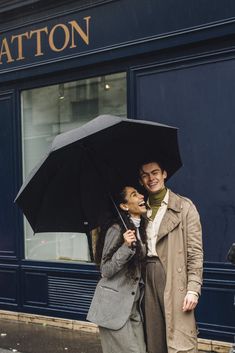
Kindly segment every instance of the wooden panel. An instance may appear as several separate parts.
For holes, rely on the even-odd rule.
[[[175,61],[172,65],[168,62],[166,66],[163,64],[137,69],[133,75],[133,82],[136,82],[135,111],[137,117],[179,127],[179,137],[183,166],[166,184],[176,192],[192,199],[198,208],[202,222],[206,267],[204,274],[204,286],[197,313],[201,337],[221,340],[232,341],[235,328],[234,301],[235,290],[234,275],[234,266],[226,263],[227,252],[234,240],[235,214],[235,190],[234,186],[235,165],[234,161],[235,139],[235,101],[232,96],[235,89],[235,60],[218,59],[210,62],[196,61],[193,57],[191,62]]]
[[[0,269],[0,304],[5,304],[16,305],[18,300],[18,283],[19,281],[17,269],[1,268]]]
[[[196,205],[201,216],[204,236],[205,260],[212,262],[225,262],[228,250],[234,241],[235,216],[235,191],[234,185],[235,166],[233,152],[235,148],[235,101],[232,96],[235,89],[235,60],[223,60],[211,62],[187,62],[187,64],[182,61],[177,64],[157,67],[137,72],[136,77],[136,115],[140,118],[179,127],[179,142],[183,162],[183,166],[169,181],[168,186],[173,188],[178,193],[192,199]]]
[[[17,243],[16,236],[18,220],[17,219],[17,210],[14,204],[14,199],[16,195],[15,182],[16,175],[15,168],[15,137],[14,122],[15,116],[14,111],[14,100],[13,93],[9,92],[5,93],[0,93],[0,162],[1,168],[0,177],[1,181],[0,186],[0,210],[1,208],[0,217],[0,258],[12,257],[16,257],[17,249]]]
[[[23,295],[23,305],[42,306],[47,306],[48,302],[48,284],[47,273],[26,271],[27,272],[23,272],[23,289],[22,287]]]

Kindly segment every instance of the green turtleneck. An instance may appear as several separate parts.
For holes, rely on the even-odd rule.
[[[162,202],[165,196],[167,191],[166,187],[164,187],[164,188],[157,192],[158,193],[150,194],[149,197],[149,204],[151,208],[152,212],[151,217],[152,221],[155,217],[159,208],[160,208]]]

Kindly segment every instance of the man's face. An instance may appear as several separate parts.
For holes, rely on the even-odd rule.
[[[159,165],[155,162],[151,162],[143,165],[142,166],[140,170],[140,181],[147,191],[152,194],[156,193],[165,187],[165,180],[167,176],[166,170],[162,171]]]

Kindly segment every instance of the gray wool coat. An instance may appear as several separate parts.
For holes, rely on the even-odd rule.
[[[136,277],[132,279],[126,276],[127,272],[127,263],[135,253],[135,250],[133,250],[123,243],[118,250],[114,254],[111,259],[106,262],[101,262],[101,278],[97,285],[93,299],[87,316],[87,320],[91,321],[99,326],[114,330],[117,330],[124,326],[130,316],[133,304],[135,300],[137,291],[139,290],[139,282],[142,274],[139,267],[136,272]],[[102,258],[117,244],[120,236],[120,225],[114,224],[107,232],[105,240]]]

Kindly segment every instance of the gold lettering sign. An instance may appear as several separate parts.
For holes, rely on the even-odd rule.
[[[3,37],[0,41],[0,65],[4,63],[10,64],[15,61],[22,61],[27,59],[27,53],[25,47],[26,42],[30,41],[30,46],[26,46],[31,48],[30,56],[37,57],[46,55],[46,50],[50,50],[57,53],[62,52],[67,49],[73,49],[78,47],[81,41],[87,45],[90,43],[90,23],[91,15],[83,18],[84,22],[82,26],[75,20],[70,21],[67,23],[59,23],[55,25],[50,29],[46,26],[41,28],[27,31],[23,33],[15,34],[9,37]]]
[[[2,63],[2,57],[5,57],[8,64],[9,63],[14,61],[11,55],[10,49],[6,38],[5,37],[2,41],[1,45],[0,54],[0,63]]]
[[[83,31],[76,21],[70,21],[69,24],[71,25],[72,31],[72,43],[70,47],[70,48],[74,48],[78,45],[75,44],[75,37],[74,30],[78,33],[86,44],[89,45],[89,23],[91,16],[83,18],[86,20],[86,33]]]
[[[48,30],[47,27],[46,27],[32,31],[30,31],[30,38],[36,34],[36,54],[33,56],[40,56],[45,54],[42,51],[42,34],[43,32],[47,34],[48,34]]]
[[[16,59],[17,60],[22,60],[26,58],[23,55],[23,38],[29,39],[28,38],[28,32],[25,32],[25,33],[18,35],[12,36],[11,39],[12,44],[16,38],[17,40],[18,56]]]
[[[69,42],[70,37],[70,33],[68,28],[66,25],[62,24],[57,24],[59,25],[54,26],[50,32],[49,37],[49,43],[50,47],[53,51],[58,52],[63,51],[67,46]],[[64,33],[64,42],[61,48],[56,47],[54,43],[54,39],[55,31],[58,29],[62,29]]]

